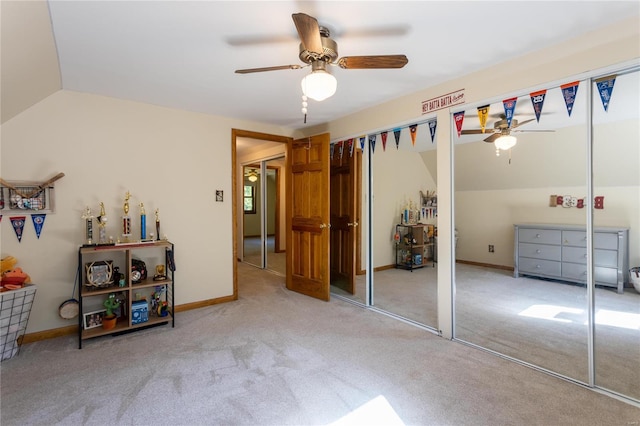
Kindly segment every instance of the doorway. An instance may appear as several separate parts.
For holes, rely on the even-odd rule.
[[[242,247],[242,261],[262,269],[266,269],[284,276],[286,272],[286,263],[283,230],[284,188],[283,169],[285,165],[285,156],[264,160],[243,165],[243,187],[242,196],[243,200]]]

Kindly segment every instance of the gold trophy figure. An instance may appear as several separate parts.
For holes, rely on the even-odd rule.
[[[97,218],[99,225],[99,244],[106,244],[107,242],[106,231],[106,226],[108,218],[107,217],[105,212],[104,203],[100,201],[100,214]]]
[[[89,206],[87,206],[85,212],[82,216],[82,219],[85,219],[85,229],[86,245],[93,245],[93,219],[94,217]]]
[[[123,208],[124,214],[122,218],[122,235],[124,242],[128,242],[128,239],[131,235],[131,218],[128,213],[129,213],[129,200],[131,196],[129,190],[125,195],[124,203]]]

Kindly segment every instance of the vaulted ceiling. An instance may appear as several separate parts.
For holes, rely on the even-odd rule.
[[[517,1],[503,2],[481,1],[238,1],[3,1],[0,5],[2,22],[2,123],[59,89],[64,89],[132,100],[166,107],[268,123],[295,129],[329,121],[386,101],[557,43],[621,20],[640,16],[640,1]],[[298,59],[299,40],[291,15],[298,12],[308,13],[329,29],[339,48],[339,56],[390,54],[405,54],[410,60],[404,68],[389,70],[345,70],[338,67],[330,67],[338,82],[337,94],[322,102],[310,101],[307,124],[302,123],[300,82],[310,68],[274,71],[243,75],[235,73],[236,69],[285,65],[305,65]]]

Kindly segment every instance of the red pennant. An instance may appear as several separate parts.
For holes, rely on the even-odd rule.
[[[386,145],[388,132],[386,131],[382,132],[381,133],[382,143],[383,147],[383,151],[386,151]]]
[[[458,137],[460,137],[464,118],[464,111],[459,111],[461,112],[454,113],[454,121],[456,126],[457,132]]]

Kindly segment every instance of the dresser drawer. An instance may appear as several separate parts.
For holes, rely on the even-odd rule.
[[[519,272],[524,274],[529,273],[537,275],[542,275],[559,277],[561,274],[561,263],[557,261],[520,257],[518,260],[518,266]]]
[[[617,251],[596,249],[594,251],[594,265],[598,266],[610,267],[617,268]],[[587,258],[586,248],[576,247],[566,247],[562,247],[562,261],[582,264],[586,264]]]
[[[587,276],[587,269],[586,265],[577,264],[563,263],[562,266],[562,277],[569,280],[574,280],[582,282],[586,282]],[[611,284],[615,285],[617,282],[617,268],[594,267],[594,276],[596,284]]]
[[[561,252],[562,250],[561,246],[553,245],[522,243],[518,244],[518,253],[520,257],[525,257],[539,259],[553,260],[557,261],[561,260],[562,256]]]
[[[594,249],[599,249],[618,250],[618,233],[611,233],[595,232],[593,241]],[[586,231],[562,231],[562,241],[563,245],[582,247],[586,247]]]
[[[522,243],[550,244],[560,245],[562,241],[562,231],[558,230],[536,229],[529,229],[526,228],[518,230],[518,241]]]

